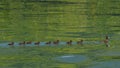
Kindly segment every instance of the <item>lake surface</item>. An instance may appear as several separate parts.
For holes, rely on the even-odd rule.
[[[0,0],[0,47],[9,47],[7,43],[14,41],[15,43],[16,41],[15,46],[19,46],[17,41],[35,41],[33,42],[40,41],[45,41],[41,43],[41,46],[44,46],[46,41],[55,41],[55,40],[68,41],[70,40],[77,41],[82,39],[85,40],[84,44],[87,45],[99,45],[104,43],[99,42],[103,40],[104,40],[106,35],[108,35],[110,39],[110,40],[109,44],[116,47],[120,45],[120,41],[119,43],[120,37],[120,1],[116,0]],[[77,63],[86,61],[89,58],[83,55],[62,55],[64,56],[58,56],[53,59],[59,62],[70,63]],[[92,68],[120,68],[120,62],[118,61],[105,61],[101,62],[97,62]],[[105,56],[119,56],[118,52],[107,52],[101,55]],[[60,45],[66,45],[66,43],[64,42],[60,42]],[[28,46],[32,46],[35,44],[33,43],[30,45],[25,45]],[[73,45],[77,44],[73,41]],[[6,41],[8,42],[3,42]]]

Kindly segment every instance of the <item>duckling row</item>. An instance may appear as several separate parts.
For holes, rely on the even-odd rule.
[[[51,41],[45,42],[45,45],[51,45],[51,44],[55,45],[59,45],[61,41],[59,40],[54,41],[53,42]],[[28,45],[26,44],[30,44],[34,43],[31,41],[22,41],[24,42],[19,42],[18,45],[23,46]],[[110,47],[109,43],[108,45],[109,39],[108,35],[107,37],[106,35],[105,40],[103,40],[103,41],[106,46],[106,47]],[[72,45],[73,41],[72,40],[66,41],[65,45],[66,44],[67,45]],[[81,38],[81,40],[77,41],[77,45],[83,45],[83,41],[84,42]],[[35,43],[33,44],[37,46],[41,45],[41,43],[39,40],[38,42],[34,42]],[[15,42],[10,42],[8,45],[12,47],[15,45]]]
[[[18,44],[19,46],[23,46],[28,45],[33,43],[34,45],[38,46],[42,44],[42,42],[38,41],[39,42],[26,41],[22,41],[24,42],[19,42]],[[61,41],[62,42],[63,41],[57,40],[55,41],[50,41],[43,43],[46,45],[51,45],[51,44],[55,45],[59,45]],[[64,43],[67,45],[72,45],[73,41],[72,40],[70,40]],[[83,45],[83,40],[80,40],[76,42],[78,45]],[[7,44],[10,46],[13,47],[15,44],[15,42],[11,42]]]

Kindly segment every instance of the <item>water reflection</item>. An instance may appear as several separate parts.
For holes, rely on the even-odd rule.
[[[60,62],[73,63],[83,62],[89,58],[83,55],[63,55],[65,56],[61,56],[54,58],[54,59]]]

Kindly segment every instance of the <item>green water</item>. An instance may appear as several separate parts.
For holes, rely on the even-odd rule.
[[[117,0],[41,0],[43,1],[37,0],[0,0],[0,41],[25,41],[23,40],[27,41],[31,40],[32,41],[44,41],[60,39],[60,40],[65,41],[70,39],[75,40],[75,41],[79,39],[90,40],[99,40],[103,39],[105,35],[109,35],[113,40],[119,40],[120,34],[120,22],[119,24],[120,18],[120,5],[119,7],[120,2]]]
[[[7,46],[6,42],[11,41],[19,42],[20,41],[45,41],[45,42],[49,40],[52,41],[58,39],[63,41],[72,40],[75,42],[80,39],[82,39],[86,42],[91,41],[89,42],[94,42],[94,41],[98,42],[104,39],[107,34],[110,38],[110,42],[109,43],[111,47],[106,48],[104,44],[84,44],[84,46],[80,46],[76,45],[72,46],[57,46],[33,47],[27,46],[24,48],[19,47],[11,48],[4,48],[0,47],[0,68],[100,68],[104,68],[108,67],[115,68],[113,67],[119,68],[120,58],[119,54],[120,50],[119,43],[120,45],[119,39],[120,41],[120,5],[119,7],[120,1],[118,0],[0,0],[0,40],[1,44],[0,45],[5,45]],[[54,58],[59,57],[66,55],[81,55],[86,56],[89,58],[88,59],[81,63],[70,63],[53,60]],[[75,60],[77,60],[76,58],[75,56]]]

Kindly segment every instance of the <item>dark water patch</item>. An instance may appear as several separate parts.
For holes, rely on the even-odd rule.
[[[73,2],[63,1],[55,1],[43,0],[22,0],[22,2],[37,2],[42,3],[55,4],[77,4],[77,2]]]
[[[113,26],[109,26],[112,27],[120,27],[119,25],[111,25]]]
[[[83,55],[63,55],[65,56],[60,56],[53,59],[56,60],[60,62],[70,63],[74,63],[83,62],[87,60],[89,58]]]
[[[86,4],[90,3],[95,4],[94,2],[74,2],[62,1],[55,1],[43,0],[24,0],[21,2],[37,2],[41,3],[54,4]]]
[[[1,7],[0,6],[0,10],[5,10],[5,8]]]
[[[58,23],[58,26],[65,27],[70,27],[71,26],[72,27],[74,25],[64,23],[60,23],[59,25]]]
[[[6,8],[0,7],[0,10],[24,10],[26,8]]]
[[[97,16],[120,16],[120,14],[116,14],[110,13],[112,14],[94,14]]]
[[[78,4],[76,2],[72,2],[62,1],[41,1],[39,2],[43,3],[56,4]]]
[[[120,56],[113,56],[112,59],[120,59]]]

